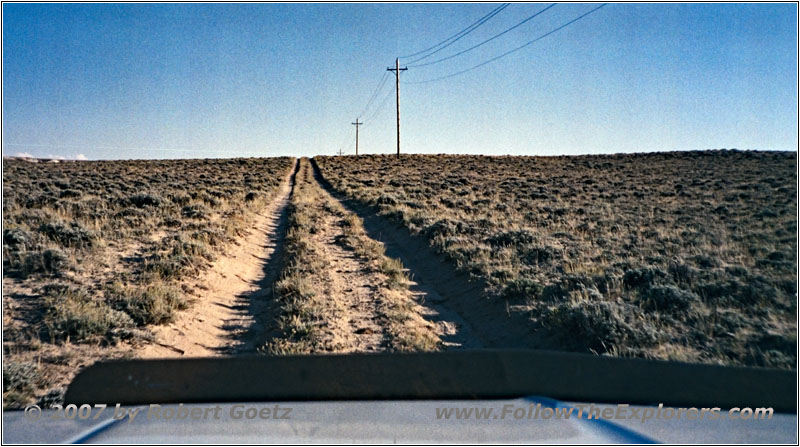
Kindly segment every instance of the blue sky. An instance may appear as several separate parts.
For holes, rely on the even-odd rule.
[[[396,57],[423,50],[463,29],[499,5],[495,4],[237,4],[160,5],[156,4],[8,4],[3,4],[3,154],[27,153],[36,156],[86,157],[90,159],[143,158],[183,158],[333,154],[341,146],[352,154],[353,122]],[[798,120],[796,5],[788,4],[611,4],[536,43],[492,63],[444,81],[413,84],[468,68],[527,42],[592,9],[597,4],[558,4],[516,29],[466,54],[432,66],[411,68],[401,76],[402,150],[411,153],[454,153],[536,155],[603,153],[721,148],[797,150]],[[392,153],[395,149],[393,77],[363,119],[380,112],[360,129],[361,153]],[[509,28],[548,4],[512,4],[480,27],[425,61],[456,53]]]

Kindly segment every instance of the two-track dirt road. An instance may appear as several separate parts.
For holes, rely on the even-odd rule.
[[[184,356],[199,357],[225,354],[252,353],[263,343],[272,323],[272,285],[277,278],[280,270],[281,249],[286,225],[286,210],[294,187],[297,162],[272,203],[256,217],[252,230],[224,255],[219,257],[197,282],[195,296],[189,309],[180,313],[174,322],[168,325],[154,328],[156,342],[145,346],[139,353],[140,357],[149,358]]]
[[[197,281],[194,303],[170,324],[155,328],[155,341],[139,350],[138,354],[145,358],[159,357],[232,355],[258,352],[274,338],[280,336],[279,321],[280,307],[274,289],[284,265],[291,261],[283,253],[289,208],[296,192],[306,186],[319,189],[319,206],[328,210],[331,206],[361,216],[367,236],[385,245],[387,255],[400,259],[410,278],[415,312],[436,331],[443,349],[530,346],[529,334],[519,330],[496,303],[490,303],[481,296],[481,288],[431,253],[424,244],[393,223],[363,206],[337,195],[325,181],[312,161],[300,159],[286,179],[280,191],[269,207],[259,214],[251,231],[223,256]],[[310,280],[317,282],[315,290],[321,290],[325,322],[318,326],[324,329],[331,352],[375,352],[388,349],[386,319],[379,309],[379,289],[375,269],[342,243],[344,215],[339,212],[329,214],[321,213],[309,242],[318,260],[325,265],[323,272]]]

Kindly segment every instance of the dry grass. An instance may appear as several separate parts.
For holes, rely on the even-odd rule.
[[[256,213],[269,203],[291,167],[291,158],[258,159],[69,162],[61,163],[35,163],[12,159],[3,161],[3,251],[4,359],[7,365],[30,364],[58,370],[63,374],[4,390],[4,406],[19,406],[67,381],[77,370],[77,361],[64,359],[77,349],[84,358],[95,359],[118,354],[120,341],[134,342],[150,338],[146,326],[170,322],[177,311],[188,307],[186,279],[198,274],[237,237],[247,230]]]
[[[419,309],[412,299],[407,278],[401,263],[386,256],[383,245],[368,237],[359,218],[345,210],[340,203],[327,194],[313,178],[308,160],[303,159],[289,207],[289,226],[286,238],[284,268],[275,288],[281,304],[280,327],[282,335],[270,341],[264,350],[276,354],[301,354],[331,352],[348,352],[362,350],[392,350],[401,351],[438,349],[439,340],[432,326],[419,315]],[[340,264],[343,260],[325,246],[327,241],[319,236],[322,232],[336,234],[333,244],[339,244],[356,255],[358,270],[349,272],[371,283],[368,301],[349,306],[345,304],[358,292],[334,287],[338,276],[343,274]],[[383,334],[377,343],[360,342],[349,326],[354,323],[372,325]],[[347,282],[349,277],[345,275],[338,279]]]
[[[420,315],[419,308],[412,299],[409,287],[409,280],[405,268],[400,260],[386,256],[384,245],[370,238],[365,231],[362,220],[357,216],[343,209],[337,201],[340,212],[345,215],[343,229],[343,244],[355,252],[368,265],[370,270],[382,277],[377,291],[379,310],[384,318],[387,334],[389,351],[430,351],[439,349],[441,344],[437,335]]]
[[[338,191],[374,207],[428,240],[432,246],[463,270],[487,280],[489,296],[507,301],[513,310],[530,314],[530,326],[558,341],[553,348],[618,355],[717,363],[792,368],[796,367],[797,257],[796,153],[709,151],[699,152],[563,157],[406,156],[398,161],[393,156],[317,157],[323,175]]]

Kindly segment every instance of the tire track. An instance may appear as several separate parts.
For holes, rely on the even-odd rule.
[[[297,190],[291,201],[285,268],[276,287],[276,298],[282,305],[279,323],[283,333],[266,343],[266,351],[276,354],[294,354],[372,352],[399,350],[435,349],[439,345],[438,328],[419,315],[426,313],[423,307],[415,303],[409,291],[402,270],[395,261],[386,258],[383,246],[367,236],[356,216],[349,212],[316,181],[308,159],[301,159],[297,179]]]
[[[275,298],[274,283],[278,280],[284,259],[285,241],[288,224],[287,208],[294,194],[298,173],[300,169],[300,160],[297,158],[288,181],[288,192],[280,197],[270,211],[270,224],[269,239],[265,246],[266,256],[261,260],[267,260],[263,267],[263,277],[255,283],[250,291],[237,295],[236,307],[238,312],[234,317],[226,321],[223,327],[229,333],[232,342],[219,350],[225,354],[239,354],[256,353],[263,347],[267,340],[279,332],[276,321],[278,310]]]
[[[179,314],[173,323],[153,328],[155,339],[153,343],[143,346],[138,353],[142,358],[155,358],[181,356],[189,357],[254,353],[276,329],[272,286],[279,274],[287,222],[287,206],[294,191],[295,179],[300,162],[296,160],[279,192],[268,207],[257,215],[250,233],[239,241],[223,256],[219,257],[199,280],[194,283],[198,291],[189,309]]]
[[[340,195],[323,177],[314,159],[311,159],[315,180],[349,211],[356,214],[363,219],[365,228],[369,236],[385,245],[387,255],[400,259],[414,280],[412,290],[418,303],[424,303],[429,312],[426,318],[438,324],[445,332],[440,336],[448,348],[546,348],[552,345],[533,332],[527,316],[509,310],[500,301],[488,299],[484,294],[485,283],[456,270],[454,266],[434,252],[423,238],[412,235],[405,227],[380,215],[372,208],[359,202]]]

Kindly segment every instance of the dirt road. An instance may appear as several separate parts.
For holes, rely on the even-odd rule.
[[[266,340],[273,318],[272,285],[277,278],[280,270],[281,249],[285,235],[286,211],[295,183],[296,164],[270,206],[257,216],[251,231],[224,255],[219,257],[196,284],[197,290],[190,308],[180,314],[172,324],[152,328],[157,342],[144,346],[139,353],[139,357],[152,358],[183,356],[195,357],[228,354],[253,353]]]
[[[470,284],[445,266],[424,258],[424,251],[413,257],[408,253],[416,242],[400,235],[393,224],[335,196],[308,159],[300,159],[272,204],[258,216],[251,232],[215,262],[196,283],[197,292],[193,304],[171,324],[154,328],[155,341],[139,350],[140,357],[210,356],[268,352],[274,353],[375,352],[389,350],[480,348],[509,342],[509,332],[503,329],[502,315],[486,314],[487,308],[475,303],[478,285]],[[293,289],[301,286],[306,289],[300,293]],[[482,317],[487,324],[476,326]]]

